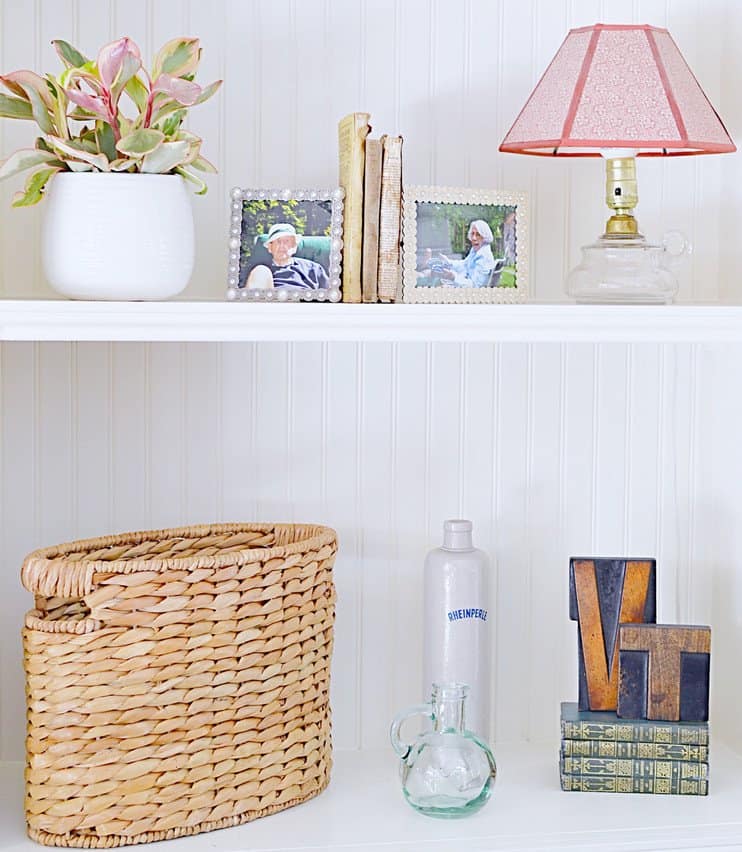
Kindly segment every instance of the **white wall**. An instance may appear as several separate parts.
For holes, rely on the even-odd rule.
[[[22,555],[40,545],[118,530],[233,519],[307,520],[331,523],[341,535],[336,578],[340,594],[333,684],[337,747],[384,746],[389,718],[404,705],[419,700],[421,564],[445,517],[464,515],[475,520],[478,543],[492,553],[497,569],[494,706],[497,740],[556,737],[559,701],[576,696],[575,628],[567,618],[567,568],[569,555],[647,555],[659,558],[660,619],[714,625],[714,720],[721,732],[742,737],[735,713],[739,587],[739,533],[734,532],[742,459],[736,445],[742,410],[730,388],[739,387],[742,359],[736,348],[663,345],[313,344],[206,345],[6,344],[0,350],[0,759],[22,756],[23,696],[18,629],[31,600],[17,581]],[[604,224],[601,167],[591,160],[568,163],[501,155],[495,149],[521,104],[570,26],[623,19],[668,26],[719,112],[739,115],[737,87],[721,80],[737,46],[722,36],[742,15],[735,2],[649,2],[409,0],[155,0],[6,0],[0,4],[0,69],[52,67],[51,37],[67,37],[86,51],[124,33],[138,40],[147,54],[174,34],[199,34],[205,43],[201,79],[226,78],[223,94],[194,113],[192,126],[205,137],[205,153],[222,167],[207,196],[193,200],[199,223],[198,271],[186,297],[223,297],[227,191],[233,185],[311,187],[334,182],[336,119],[355,108],[371,111],[376,131],[405,134],[407,182],[526,189],[532,194],[532,271],[536,298],[559,299],[562,276]],[[741,193],[720,191],[739,164],[735,155],[641,163],[639,223],[651,237],[670,226],[688,230],[697,249],[681,283],[685,300],[731,296],[736,245],[720,248],[720,222]],[[11,186],[0,193],[0,291],[6,296],[45,296],[37,252],[39,211],[8,210]],[[27,126],[0,122],[0,151],[28,143]]]
[[[742,11],[734,0],[521,0],[211,0],[4,0],[0,5],[0,69],[54,70],[59,66],[50,41],[66,37],[91,56],[102,43],[125,34],[134,38],[148,57],[167,39],[187,32],[203,39],[200,81],[226,80],[220,95],[192,112],[191,127],[204,138],[204,152],[221,168],[205,198],[194,198],[199,237],[197,269],[186,298],[223,298],[228,190],[231,186],[320,187],[336,183],[336,130],[338,118],[352,110],[369,110],[375,131],[404,134],[406,183],[528,190],[533,208],[531,263],[534,299],[563,299],[561,281],[579,259],[579,246],[594,240],[605,223],[603,163],[590,159],[568,162],[499,154],[496,148],[570,27],[593,23],[627,21],[667,26],[711,100],[734,132],[742,130],[742,111],[735,82]],[[721,282],[739,259],[738,239],[719,246],[724,204],[742,204],[738,155],[640,160],[638,218],[643,231],[655,241],[670,227],[686,231],[696,251],[681,274],[681,300],[705,300],[721,294],[739,301]],[[0,183],[0,293],[11,296],[51,295],[42,280],[37,247],[41,209],[9,210],[9,199],[21,181]],[[26,122],[0,121],[0,151],[4,154],[32,142],[32,126]]]
[[[733,527],[739,486],[733,477],[717,489],[709,456],[715,440],[728,446],[742,421],[742,410],[733,401],[725,424],[714,426],[711,380],[716,373],[715,351],[696,346],[553,344],[260,344],[254,345],[6,344],[3,351],[1,525],[2,741],[5,755],[19,756],[23,695],[17,632],[30,598],[19,586],[18,571],[23,555],[36,546],[111,531],[224,520],[324,521],[337,528],[342,548],[336,565],[339,596],[334,678],[336,744],[340,747],[383,746],[392,712],[420,698],[421,571],[424,552],[438,543],[443,518],[462,515],[474,519],[477,542],[492,554],[496,567],[494,704],[498,740],[555,736],[559,701],[576,696],[575,627],[567,618],[567,568],[570,555],[655,555],[659,562],[659,614],[666,621],[709,623],[713,606],[730,607],[726,594],[714,602],[710,578],[719,567],[715,549],[718,518]],[[727,652],[726,668],[714,668],[714,677],[733,671],[737,661]],[[728,560],[722,564],[729,583],[735,579]]]

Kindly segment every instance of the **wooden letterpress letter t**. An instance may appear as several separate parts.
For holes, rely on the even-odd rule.
[[[650,720],[681,721],[708,721],[710,650],[710,628],[706,626],[664,625],[621,625],[619,636],[619,692],[617,714],[623,718],[646,718]]]
[[[618,694],[618,628],[621,623],[643,623],[656,621],[655,560],[579,559],[571,559],[570,564],[570,619],[578,621],[579,698],[578,705],[580,710],[616,710]]]

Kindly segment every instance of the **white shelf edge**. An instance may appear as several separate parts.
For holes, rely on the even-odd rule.
[[[477,814],[463,820],[434,820],[417,814],[404,802],[397,776],[397,762],[392,751],[337,752],[330,787],[316,799],[294,808],[244,825],[200,835],[146,845],[151,852],[285,852],[388,852],[392,849],[413,852],[485,852],[527,852],[600,850],[604,852],[661,852],[665,850],[742,849],[742,815],[739,804],[742,793],[742,757],[712,741],[710,764],[710,794],[705,797],[561,792],[558,779],[558,742],[538,745],[526,744],[495,746],[498,776],[491,801]],[[24,835],[22,764],[0,764],[0,823],[3,849],[7,852],[31,852],[40,848]]]
[[[742,306],[698,305],[646,306],[596,306],[561,304],[489,305],[387,305],[236,303],[214,301],[192,302],[81,302],[61,300],[5,300],[0,300],[0,341],[29,341],[236,342],[241,341],[517,342],[728,343],[742,342]]]

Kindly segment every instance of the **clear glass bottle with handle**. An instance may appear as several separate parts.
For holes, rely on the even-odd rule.
[[[453,818],[466,816],[479,810],[489,798],[496,776],[495,760],[488,746],[466,727],[465,705],[468,686],[461,684],[434,684],[431,703],[414,706],[399,714],[393,721],[390,732],[391,743],[401,760],[400,769],[402,787],[405,798],[414,809],[425,815],[444,818]],[[426,716],[433,721],[433,728],[419,735],[412,744],[405,744],[400,737],[401,726],[407,718],[418,714]]]
[[[474,547],[472,540],[472,522],[468,520],[445,520],[443,545],[429,552],[425,560],[424,587],[423,694],[429,694],[433,683],[462,683],[468,685],[467,718],[468,728],[487,742],[491,739],[489,715],[490,698],[490,642],[489,559],[486,553]]]

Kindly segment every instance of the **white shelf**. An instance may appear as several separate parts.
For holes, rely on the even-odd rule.
[[[277,341],[400,341],[517,342],[666,342],[671,343],[742,342],[742,306],[697,305],[649,306],[593,306],[554,304],[502,305],[384,305],[233,303],[216,301],[194,302],[79,302],[63,300],[0,300],[0,341],[180,341],[184,342]]]
[[[147,846],[153,852],[289,852],[319,852],[369,852],[454,850],[458,852],[553,850],[660,852],[665,850],[742,849],[742,758],[720,745],[712,744],[710,793],[708,797],[613,794],[565,793],[559,789],[556,745],[497,747],[498,777],[491,801],[477,814],[463,820],[441,821],[418,815],[404,802],[397,779],[396,760],[391,750],[380,752],[337,752],[330,786],[321,796],[303,805],[242,826]],[[0,829],[5,852],[36,852],[40,847],[26,838],[22,804],[22,765],[0,764]]]

